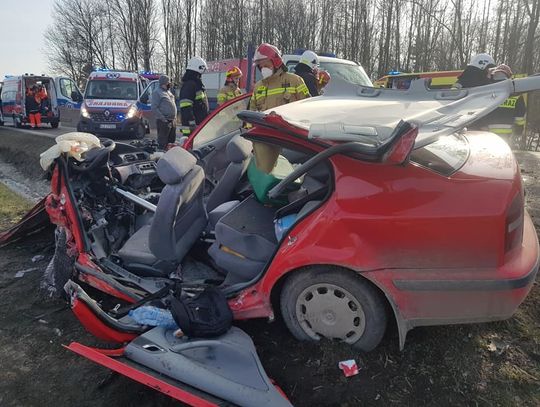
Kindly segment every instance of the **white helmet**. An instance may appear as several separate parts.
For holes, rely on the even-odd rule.
[[[469,65],[474,66],[483,70],[487,68],[495,66],[495,61],[489,54],[483,53],[476,55],[472,57],[471,62],[470,60]]]
[[[318,55],[314,52],[309,50],[305,50],[300,59],[300,63],[307,65],[312,69],[318,66],[319,66],[319,59]]]
[[[202,74],[203,72],[207,70],[207,65],[205,60],[199,57],[193,57],[188,61],[187,68],[189,70],[191,70]]]

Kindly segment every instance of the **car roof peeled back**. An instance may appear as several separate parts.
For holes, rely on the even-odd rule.
[[[425,80],[414,80],[408,90],[386,89],[352,85],[339,79],[331,81],[323,96],[303,100],[271,109],[276,114],[282,117],[285,122],[309,132],[308,138],[321,141],[340,142],[349,142],[354,141],[377,145],[385,142],[393,133],[397,125],[402,121],[408,122],[419,129],[414,148],[420,148],[436,140],[440,137],[458,132],[471,123],[493,111],[513,93],[530,91],[540,89],[540,76],[502,81],[484,86],[466,89],[432,90],[427,88]]]

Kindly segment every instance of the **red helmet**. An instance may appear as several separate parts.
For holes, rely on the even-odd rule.
[[[244,75],[238,66],[235,66],[226,71],[226,79],[228,80],[230,79],[231,80],[242,77]]]
[[[266,43],[261,43],[256,50],[254,55],[253,62],[257,62],[266,59],[270,59],[274,67],[274,68],[278,68],[283,65],[283,61],[281,53],[278,48],[270,44]]]
[[[323,86],[327,85],[331,78],[330,73],[324,70],[319,70],[318,72],[317,79],[318,83],[321,87],[325,87]]]

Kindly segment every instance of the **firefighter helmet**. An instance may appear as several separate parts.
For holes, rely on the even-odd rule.
[[[327,85],[331,78],[331,77],[328,71],[324,70],[319,70],[318,72],[317,79],[319,86],[323,87]]]
[[[207,65],[205,60],[199,57],[193,57],[188,61],[187,68],[189,70],[191,70],[197,72],[201,74],[205,71],[207,70]]]
[[[237,66],[235,66],[226,71],[226,79],[229,80],[233,80],[237,78],[239,78],[243,76],[243,74],[239,67]]]
[[[256,50],[254,55],[253,62],[256,63],[259,61],[266,59],[270,59],[275,69],[280,68],[283,64],[282,55],[278,48],[270,44],[266,43],[261,43]]]
[[[483,53],[473,56],[469,63],[469,65],[474,66],[478,68],[483,70],[487,68],[494,67],[495,65],[495,61],[489,54]]]
[[[309,50],[305,50],[300,59],[300,63],[302,63],[308,66],[312,69],[319,66],[319,59],[318,55],[314,52]]]
[[[509,79],[513,74],[513,73],[510,67],[504,64],[502,64],[490,70],[490,74],[493,80],[495,81],[499,81]]]

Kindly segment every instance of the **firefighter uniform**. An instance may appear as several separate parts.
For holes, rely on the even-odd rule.
[[[180,92],[180,108],[182,128],[182,134],[188,136],[194,128],[204,120],[208,114],[209,110],[208,106],[208,102],[204,86],[200,78],[186,78],[187,74],[185,75],[185,81],[182,85]]]
[[[255,84],[249,105],[249,110],[259,111],[263,111],[292,102],[304,99],[310,96],[308,89],[302,78],[297,75],[286,72],[282,69],[280,69],[270,77],[261,80]],[[254,142],[253,147],[256,163],[258,168],[266,173],[270,173],[276,164],[280,151],[280,147],[258,142]]]
[[[525,124],[526,106],[524,99],[522,95],[515,96],[512,96],[507,99],[493,111],[483,118],[478,121],[475,125],[476,128],[486,128],[490,131],[500,136],[508,142],[509,144],[513,142],[519,142],[523,132]]]
[[[220,89],[218,94],[217,95],[217,102],[218,106],[241,95],[242,95],[242,91],[233,83],[228,83]]]

